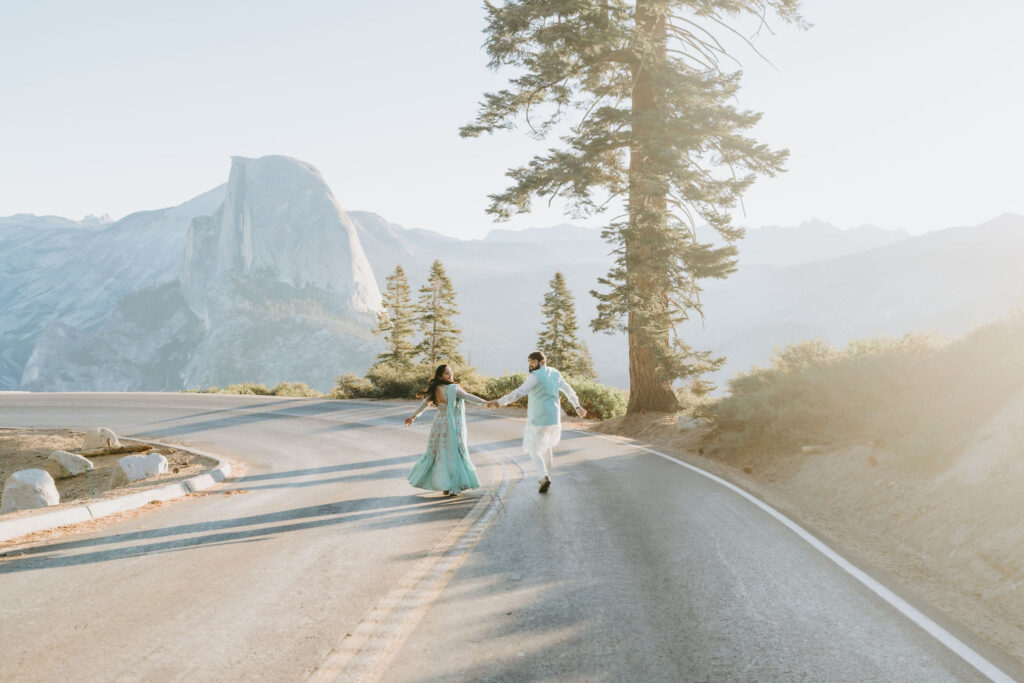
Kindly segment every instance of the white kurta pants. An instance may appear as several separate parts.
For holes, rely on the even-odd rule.
[[[559,443],[561,435],[561,428],[559,424],[543,426],[537,426],[528,423],[525,429],[523,443],[523,451],[529,455],[539,482],[549,475],[552,466],[553,448]]]

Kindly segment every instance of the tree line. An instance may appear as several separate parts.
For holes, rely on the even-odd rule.
[[[458,314],[455,289],[440,260],[435,260],[429,269],[426,283],[418,289],[418,299],[413,303],[411,287],[401,264],[387,277],[382,306],[374,332],[383,338],[386,348],[377,358],[377,363],[405,370],[421,365],[433,368],[443,362],[464,365],[465,360],[458,350],[462,341],[461,330],[456,327],[455,318]],[[541,303],[542,327],[537,340],[537,348],[545,352],[550,365],[570,376],[596,378],[591,354],[579,336],[574,298],[561,272],[556,272]]]

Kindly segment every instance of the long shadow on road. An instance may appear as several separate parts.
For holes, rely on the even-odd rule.
[[[400,524],[416,524],[448,519],[454,521],[463,517],[476,501],[476,497],[444,498],[426,498],[413,494],[404,496],[388,496],[367,498],[232,519],[175,526],[47,545],[0,554],[0,574],[111,561],[161,552],[180,550],[244,540],[256,540],[281,534],[390,516],[400,518]],[[122,544],[181,535],[189,537],[76,554],[65,554],[61,552],[89,546]],[[235,531],[221,531],[269,524],[274,525]]]
[[[290,420],[308,418],[316,418],[323,419],[328,416],[338,416],[339,422],[330,429],[339,430],[360,429],[377,426],[396,426],[394,415],[345,422],[341,418],[357,409],[337,401],[323,401],[315,403],[262,403],[230,409],[206,412],[175,418],[174,422],[222,413],[229,414],[197,421],[193,421],[155,430],[161,437],[173,437],[269,421]],[[278,406],[278,410],[252,410],[270,405]],[[167,421],[157,421],[145,426],[162,424]],[[358,409],[366,409],[365,405]]]
[[[320,475],[348,471],[405,464],[414,462],[419,454],[392,457],[368,461],[364,461],[314,468],[276,472],[241,477],[233,480],[233,483],[238,484],[275,479]]]
[[[271,406],[281,406],[280,401],[268,401],[266,402],[235,406],[227,408],[205,411],[158,420],[147,423],[147,426],[167,423],[207,416],[215,414],[238,412],[250,410],[257,408],[267,408]]]

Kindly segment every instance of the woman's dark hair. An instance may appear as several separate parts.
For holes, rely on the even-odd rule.
[[[435,403],[436,389],[441,386],[444,386],[455,383],[458,381],[450,382],[442,377],[446,368],[451,367],[447,364],[441,364],[435,371],[433,376],[429,381],[425,390],[417,395],[418,398],[427,397],[432,405]]]

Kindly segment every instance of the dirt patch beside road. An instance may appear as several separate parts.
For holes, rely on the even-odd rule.
[[[75,477],[54,480],[60,496],[60,505],[47,508],[52,509],[135,492],[187,479],[215,466],[215,461],[178,449],[163,447],[154,447],[145,453],[158,452],[168,459],[168,473],[139,481],[117,488],[110,488],[111,472],[123,454],[90,457],[95,469]],[[54,449],[80,453],[83,434],[69,430],[50,429],[46,430],[12,429],[0,428],[0,488],[11,474],[22,469],[45,469],[47,458]],[[3,514],[3,520],[38,512],[38,510],[26,510]]]

